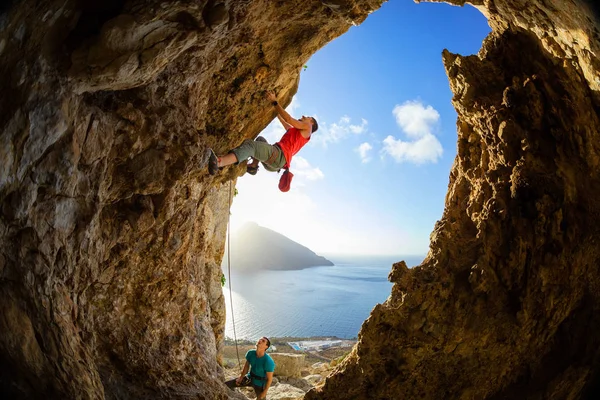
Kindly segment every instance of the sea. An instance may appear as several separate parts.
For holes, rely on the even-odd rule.
[[[392,285],[387,278],[393,263],[404,260],[410,268],[420,264],[425,256],[365,256],[323,255],[332,262],[335,266],[320,266],[297,270],[279,271],[267,270],[255,272],[251,274],[239,274],[232,270],[230,279],[225,265],[223,269],[227,280],[223,289],[227,307],[226,336],[234,339],[234,320],[235,322],[235,336],[239,339],[255,340],[261,336],[274,337],[308,337],[323,336],[350,339],[357,337],[362,324],[369,315],[374,306],[385,301],[390,294]],[[230,283],[233,314],[230,298]]]

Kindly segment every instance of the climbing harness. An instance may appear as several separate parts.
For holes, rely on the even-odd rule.
[[[237,338],[236,334],[234,314],[232,294],[231,278],[230,245],[230,232],[231,234],[230,222],[232,199],[232,182],[230,179],[229,192],[229,212],[227,224],[227,233],[228,231],[227,240],[227,252],[228,274],[230,305],[232,322],[236,352],[238,363],[238,367],[242,370],[240,359]]]

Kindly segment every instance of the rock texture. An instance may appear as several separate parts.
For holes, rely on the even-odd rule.
[[[303,399],[304,395],[304,391],[293,386],[288,384],[279,384],[269,390],[268,394],[268,398],[274,400],[299,400]]]
[[[0,9],[0,246],[0,398],[118,399],[168,398],[227,399],[218,353],[223,341],[225,313],[220,281],[220,271],[232,186],[243,167],[226,169],[213,179],[205,173],[207,146],[223,152],[260,132],[275,116],[263,93],[268,89],[277,90],[281,104],[288,104],[297,87],[301,67],[316,50],[347,30],[353,22],[360,23],[381,1],[249,1],[24,0],[1,3]]]
[[[273,375],[280,376],[284,376],[288,377],[301,378],[301,371],[304,365],[305,359],[305,354],[281,353],[272,353],[270,354],[274,361],[276,365],[276,369]]]
[[[214,178],[205,173],[207,145],[221,153],[255,135],[274,117],[263,92],[274,88],[285,105],[296,90],[301,67],[311,54],[380,6],[382,0],[286,0],[130,1],[20,0],[0,5],[0,276],[0,398],[117,399],[168,398],[227,399],[219,358],[225,315],[220,284],[220,266],[233,183],[244,167],[227,168]],[[595,0],[472,0],[489,19],[493,31],[478,56],[443,55],[458,114],[458,154],[452,170],[444,214],[432,234],[429,255],[422,265],[409,271],[403,262],[395,264],[389,278],[395,283],[389,300],[375,309],[361,330],[359,344],[321,388],[306,395],[306,399],[503,399],[507,398],[558,399],[600,397],[600,344],[598,250],[599,137],[600,43]]]
[[[599,89],[600,80],[598,19],[585,3],[565,1],[474,1],[488,17],[494,30],[486,40],[478,56],[463,57],[445,52],[443,56],[458,115],[458,153],[452,169],[444,214],[432,233],[429,253],[422,265],[409,270],[403,261],[394,265],[389,278],[395,285],[387,302],[376,307],[362,328],[357,346],[321,389],[307,394],[306,399],[594,399],[600,397],[600,320],[599,315],[600,297],[598,204],[600,148]]]

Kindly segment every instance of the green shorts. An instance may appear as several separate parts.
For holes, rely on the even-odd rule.
[[[238,147],[232,150],[239,162],[243,161],[251,157],[260,161],[261,161],[266,170],[274,172],[279,171],[286,163],[285,157],[282,151],[277,147],[268,143],[261,135],[254,140],[247,139]],[[267,162],[273,154],[273,152],[278,152],[274,159],[270,164],[266,164],[266,160]]]

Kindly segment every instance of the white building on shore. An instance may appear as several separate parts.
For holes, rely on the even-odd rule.
[[[297,351],[319,351],[335,347],[343,347],[343,340],[320,340],[318,341],[306,341],[292,342],[288,342],[288,345]]]

